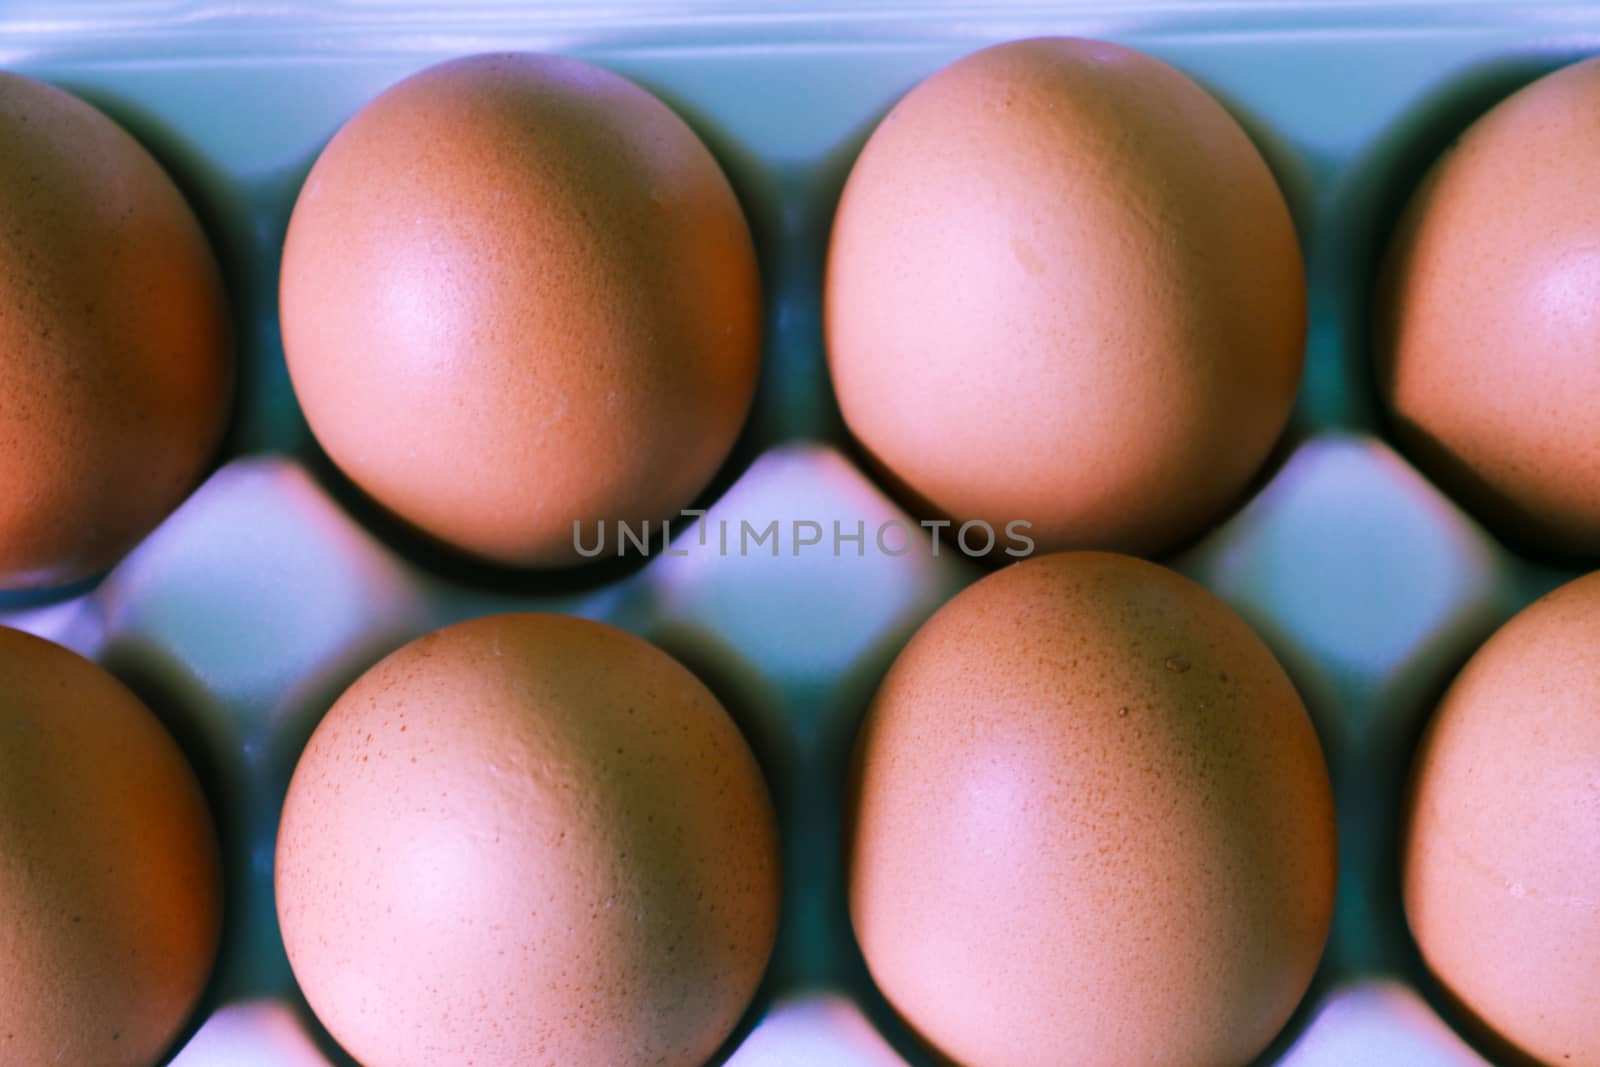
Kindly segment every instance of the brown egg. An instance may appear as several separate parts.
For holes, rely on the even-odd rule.
[[[312,1009],[337,1040],[367,1067],[437,1067],[442,1064],[700,1067],[731,1031],[758,986],[774,942],[779,908],[779,855],[774,815],[760,770],[732,720],[697,678],[655,646],[608,625],[556,615],[505,615],[461,623],[416,640],[373,667],[339,699],[315,732],[295,772],[282,818],[277,857],[278,911],[291,964]]]
[[[1390,244],[1380,283],[1375,333],[1379,386],[1399,443],[1433,479],[1509,540],[1534,549],[1581,556],[1600,556],[1600,315],[1600,123],[1600,58],[1559,70],[1513,95],[1476,122],[1432,169],[1412,199]]]
[[[1289,678],[1250,627],[1208,592],[1177,573],[1132,558],[1096,552],[1039,557],[992,574],[950,601],[917,632],[885,677],[857,739],[848,852],[850,914],[870,972],[887,999],[926,1043],[963,1067],[1186,1064],[1243,1065],[1283,1027],[1313,977],[1329,930],[1336,877],[1336,830],[1329,778],[1313,726]]]
[[[907,94],[874,132],[849,176],[835,221],[825,283],[825,329],[830,367],[845,421],[883,475],[920,511],[993,526],[1026,519],[1041,550],[1094,547],[1155,554],[1193,536],[1237,501],[1287,422],[1302,368],[1306,293],[1296,234],[1271,172],[1239,125],[1200,87],[1163,62],[1115,44],[1037,38],[972,53]]]
[[[168,733],[140,700],[109,674],[70,651],[25,633],[0,627],[0,983],[0,1063],[20,1065],[68,1064],[89,1067],[153,1067],[183,1028],[206,984],[218,948],[221,916],[221,868],[214,828],[195,774]]]
[[[0,588],[44,587],[83,578],[108,567],[160,522],[198,481],[219,444],[231,398],[234,359],[221,276],[200,226],[171,180],[142,147],[101,113],[69,94],[24,77],[0,72],[0,427]]]
[[[575,563],[574,523],[614,522],[671,518],[703,488],[731,449],[751,403],[759,362],[760,292],[752,242],[735,196],[711,155],[685,124],[653,96],[616,75],[575,60],[538,55],[495,55],[449,61],[403,81],[366,106],[335,136],[312,169],[291,218],[282,267],[281,320],[290,374],[311,428],[333,461],[368,495],[425,534],[488,560],[513,566]]]
[[[1476,653],[1446,693],[1415,758],[1403,862],[1405,912],[1425,961],[1466,1022],[1500,1052],[1509,1047],[1552,1067],[1600,1067],[1600,572],[1563,586],[1513,618]]]

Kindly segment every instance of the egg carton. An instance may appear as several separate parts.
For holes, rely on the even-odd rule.
[[[767,772],[783,831],[784,920],[768,978],[722,1059],[733,1067],[922,1067],[926,1060],[871,985],[851,935],[844,899],[840,830],[845,765],[859,718],[888,663],[919,623],[984,570],[949,547],[894,556],[852,543],[797,554],[720,550],[720,524],[816,522],[825,530],[910,520],[855,461],[828,383],[821,336],[819,287],[830,221],[846,173],[869,132],[897,98],[934,70],[987,43],[1047,33],[1113,39],[1159,56],[1199,80],[1237,116],[1264,152],[1289,201],[1308,262],[1310,325],[1306,369],[1289,431],[1241,509],[1165,562],[1210,587],[1254,625],[1289,670],[1312,712],[1333,772],[1340,828],[1340,876],[1332,938],[1310,994],[1261,1062],[1293,1067],[1466,1067],[1489,1062],[1454,1030],[1404,927],[1396,852],[1404,777],[1421,727],[1449,676],[1500,622],[1576,572],[1507,551],[1386,444],[1369,371],[1368,308],[1381,244],[1422,170],[1449,140],[1500,97],[1557,66],[1600,49],[1600,10],[1580,3],[1161,2],[852,5],[842,0],[783,0],[750,13],[720,2],[523,5],[483,0],[455,7],[410,0],[244,3],[25,0],[0,10],[0,66],[56,83],[102,108],[158,156],[199,212],[224,266],[239,338],[242,385],[222,463],[185,503],[104,578],[68,590],[0,596],[0,619],[99,660],[143,696],[182,741],[208,789],[226,850],[227,924],[214,980],[172,1067],[329,1067],[350,1062],[318,1026],[296,989],[275,923],[271,869],[279,808],[299,750],[336,694],[382,655],[435,626],[490,612],[545,609],[607,620],[654,640],[693,668],[735,714]],[[683,115],[712,148],[738,192],[756,239],[765,286],[766,356],[751,422],[702,502],[709,539],[690,527],[665,551],[551,576],[476,567],[422,545],[366,505],[315,447],[289,386],[277,327],[276,272],[291,204],[316,154],[342,121],[400,77],[451,56],[490,50],[555,51],[579,56],[640,81]]]

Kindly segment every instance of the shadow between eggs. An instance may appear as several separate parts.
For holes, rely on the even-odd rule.
[[[273,848],[284,794],[301,750],[325,712],[350,683],[399,642],[391,635],[382,635],[348,658],[351,663],[312,683],[274,723],[269,740],[263,746],[265,770],[247,768],[241,753],[224,734],[233,723],[207,728],[208,716],[226,717],[232,710],[207,694],[202,683],[166,651],[130,634],[109,641],[100,652],[100,662],[143,701],[177,742],[200,783],[217,834],[223,874],[222,930],[216,960],[199,1002],[163,1062],[176,1057],[215,1013],[226,1006],[262,998],[287,1002],[333,1067],[358,1067],[312,1014],[292,975],[277,926],[272,869],[257,871],[254,854]]]
[[[850,765],[858,728],[880,680],[922,619],[905,621],[882,637],[841,676],[792,680],[773,686],[738,652],[714,634],[692,624],[666,623],[643,634],[682,662],[713,691],[745,736],[768,783],[778,824],[783,865],[783,897],[778,938],[763,984],[743,1021],[714,1063],[725,1063],[778,998],[831,991],[847,996],[897,1052],[915,1067],[932,1067],[934,1062],[872,984],[851,930],[846,879],[847,799]]]

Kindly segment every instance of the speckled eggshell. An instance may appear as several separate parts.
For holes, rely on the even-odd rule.
[[[1406,209],[1388,250],[1378,292],[1376,347],[1380,391],[1399,443],[1433,479],[1511,542],[1543,551],[1583,557],[1600,557],[1600,123],[1600,58],[1561,69],[1514,94],[1476,122],[1432,168]]]
[[[694,675],[651,644],[606,624],[555,615],[504,615],[462,623],[420,638],[380,662],[345,692],[318,727],[295,771],[282,817],[276,867],[279,917],[293,970],[315,1013],[340,1043],[367,1067],[462,1065],[700,1067],[731,1031],[758,986],[774,942],[779,906],[779,853],[773,812],[759,767],[730,717]]]
[[[230,324],[218,265],[192,212],[168,176],[141,146],[99,111],[63,91],[17,75],[0,73],[0,429],[0,588],[48,587],[103,571],[160,522],[198,481],[219,445],[230,406],[234,370]]]
[[[135,695],[98,666],[56,645],[18,631],[0,627],[0,990],[0,1064],[154,1067],[185,1025],[207,982],[218,947],[222,905],[221,866],[213,823],[194,773],[170,735]]]
[[[979,50],[931,77],[900,101],[870,138],[849,176],[834,223],[825,281],[825,332],[830,369],[846,423],[879,471],[915,509],[961,520],[1030,521],[1040,550],[1094,547],[1152,555],[1192,537],[1236,503],[1286,424],[1298,384],[1305,340],[1306,292],[1295,229],[1272,174],[1244,131],[1205,90],[1163,62],[1115,44],[1075,39],[1034,39]]]
[[[674,517],[707,483],[727,455],[749,410],[759,365],[760,291],[752,241],[734,193],[706,147],[668,107],[630,81],[575,59],[522,54],[476,56],[444,63],[402,81],[363,108],[330,142],[306,180],[289,224],[281,274],[281,324],[293,386],[320,445],[361,490],[423,533],[483,559],[510,566],[576,563],[574,521],[584,522],[589,545],[595,521],[638,523]]]
[[[1408,919],[1424,960],[1469,1027],[1488,1037],[1494,1052],[1509,1047],[1552,1067],[1600,1067],[1600,572],[1572,582],[1538,601],[1505,625],[1474,655],[1443,697],[1416,756],[1403,856],[1404,899]]]
[[[1210,593],[1177,573],[1126,556],[1066,553],[1032,559],[990,575],[949,602],[916,633],[883,680],[856,742],[848,858],[850,916],[871,974],[890,1003],[928,1044],[963,1067],[1244,1065],[1278,1033],[1309,986],[1329,932],[1336,876],[1336,830],[1329,778],[1312,724],[1289,678],[1253,631]]]

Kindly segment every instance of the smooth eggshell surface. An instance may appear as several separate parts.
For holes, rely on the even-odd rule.
[[[931,77],[900,101],[871,137],[848,178],[834,224],[825,285],[825,329],[829,363],[845,421],[878,469],[916,509],[958,520],[1030,521],[1040,550],[1099,547],[1152,555],[1193,536],[1237,501],[1284,427],[1298,386],[1305,338],[1306,291],[1295,229],[1272,174],[1244,131],[1206,91],[1162,61],[1111,43],[1038,38],[982,49]]]
[[[214,827],[195,774],[154,714],[114,677],[68,650],[22,632],[0,627],[0,960],[6,961],[0,987],[0,1063],[23,1065],[70,1064],[97,1067],[153,1067],[180,1032],[201,996],[219,945],[222,903],[221,867]]]
[[[576,563],[574,523],[623,520],[633,524],[675,516],[707,483],[727,455],[749,410],[759,365],[760,291],[753,246],[739,204],[718,165],[687,125],[657,99],[619,76],[570,58],[501,54],[454,60],[409,77],[368,104],[335,136],[312,169],[292,214],[281,270],[281,320],[289,371],[311,428],[333,461],[369,496],[420,531],[478,557],[511,566]]]
[[[1379,290],[1376,342],[1380,388],[1402,447],[1445,489],[1515,544],[1568,555],[1600,557],[1600,154],[1600,58],[1559,70],[1511,96],[1474,124],[1432,169],[1408,205],[1387,254]]]
[[[1444,696],[1415,759],[1403,868],[1406,915],[1425,961],[1470,1027],[1551,1067],[1600,1067],[1600,572],[1570,583],[1531,605],[1502,628],[1475,654]]]
[[[775,940],[780,891],[777,829],[763,777],[740,732],[709,691],[677,662],[645,641],[604,624],[556,615],[505,615],[457,624],[407,645],[372,668],[339,699],[315,732],[295,772],[283,813],[277,856],[277,904],[290,962],[312,1008],[334,1037],[367,1067],[436,1067],[441,1064],[701,1066],[731,1031],[757,987]]]
[[[231,332],[219,269],[197,220],[167,174],[135,140],[94,108],[67,93],[20,76],[0,72],[0,428],[0,589],[50,586],[84,578],[108,567],[162,520],[197,482],[218,447],[229,411],[234,373]]]
[[[854,927],[871,974],[889,1001],[928,1044],[963,1067],[1051,1067],[1055,1065],[1246,1064],[1279,1032],[1309,985],[1329,932],[1336,876],[1336,833],[1329,777],[1312,723],[1285,672],[1246,623],[1199,585],[1153,564],[1106,553],[1066,553],[1024,561],[986,578],[951,600],[914,636],[884,679],[856,742],[848,897]]]

